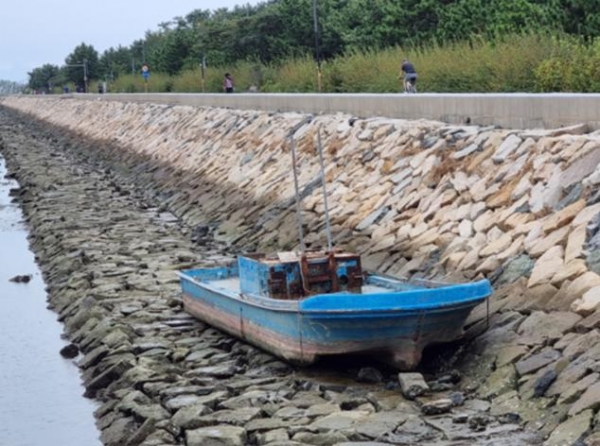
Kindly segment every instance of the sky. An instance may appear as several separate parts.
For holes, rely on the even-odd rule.
[[[109,47],[128,46],[136,40],[144,38],[146,31],[159,29],[158,24],[169,21],[178,16],[184,16],[197,9],[232,8],[236,5],[257,4],[258,0],[102,0],[94,2],[78,0],[1,0],[0,5],[0,79],[24,83],[28,81],[28,72],[45,64],[64,65],[66,57],[81,43],[92,46],[101,54]]]

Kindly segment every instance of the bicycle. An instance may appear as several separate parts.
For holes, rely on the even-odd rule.
[[[411,78],[407,79],[404,79],[403,83],[404,89],[404,93],[417,93],[416,82],[416,78]]]

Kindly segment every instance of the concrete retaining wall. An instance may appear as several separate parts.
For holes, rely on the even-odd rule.
[[[457,124],[495,125],[506,128],[522,129],[545,128],[556,128],[586,122],[592,130],[600,129],[600,94],[532,94],[526,93],[504,94],[422,94],[414,95],[392,94],[253,94],[249,93],[228,95],[222,94],[192,94],[166,93],[162,94],[118,94],[96,95],[99,99],[131,102],[148,102],[179,105],[224,107],[273,111],[290,111],[319,114],[333,114],[339,112],[365,117],[385,116],[391,118],[436,120]],[[88,100],[95,95],[74,95]]]

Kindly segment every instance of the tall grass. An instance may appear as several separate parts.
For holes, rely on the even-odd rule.
[[[421,90],[456,92],[502,92],[533,91],[535,86],[535,69],[551,54],[555,42],[550,36],[534,35],[513,35],[493,40],[474,38],[469,41],[446,45],[438,45],[421,49],[415,59],[418,64],[421,78]]]
[[[390,48],[379,51],[356,52],[340,57],[325,65],[325,91],[340,92],[395,92],[401,89],[402,83],[398,78],[399,70],[403,55],[403,51],[399,48]],[[418,60],[414,61],[418,68]]]
[[[561,91],[584,92],[595,92],[600,91],[600,39],[588,44],[575,37],[569,37],[557,41],[551,55],[536,68],[536,87],[538,91]]]
[[[418,86],[420,92],[509,92],[532,91],[600,91],[600,41],[586,42],[574,36],[539,34],[519,34],[492,38],[473,37],[466,41],[450,43],[431,43],[420,47],[404,48],[398,47],[378,50],[352,52],[322,63],[322,92],[397,92],[401,90],[401,82],[398,78],[401,61],[407,57],[415,64],[419,75]],[[266,65],[256,61],[242,61],[227,67],[210,67],[205,71],[204,87],[200,69],[189,70],[173,77],[153,72],[148,83],[148,92],[174,91],[179,92],[221,92],[224,72],[232,73],[237,92],[256,90],[264,92],[316,92],[318,87],[317,66],[310,55],[287,60],[277,64]],[[144,83],[141,76],[126,75],[117,79],[109,88],[114,92],[144,92]]]
[[[173,91],[173,78],[163,73],[152,73],[148,80],[147,85],[141,75],[133,75],[131,74],[120,76],[108,86],[109,92],[116,93],[136,93],[143,92],[147,89],[148,92],[168,92]]]

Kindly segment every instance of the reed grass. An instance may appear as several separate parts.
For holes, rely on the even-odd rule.
[[[496,92],[573,91],[589,92],[600,90],[600,41],[587,42],[574,36],[542,34],[515,34],[490,38],[475,36],[465,41],[449,43],[434,42],[418,47],[405,48],[397,47],[380,50],[354,51],[322,63],[322,92],[359,92],[382,93],[399,92],[402,88],[399,72],[401,61],[406,57],[413,62],[419,74],[418,85],[419,92]],[[200,68],[189,70],[173,77],[153,72],[148,83],[148,92],[174,91],[179,92],[221,92],[224,72],[231,72],[237,92],[257,90],[263,92],[316,92],[318,88],[317,66],[310,54],[269,65],[251,60],[224,67],[207,67],[203,88]],[[109,88],[114,92],[144,92],[144,84],[141,76],[126,75],[117,79]]]
[[[130,74],[121,76],[116,79],[108,87],[109,92],[116,93],[138,93],[147,91],[150,92],[169,92],[173,91],[173,78],[167,74],[161,73],[152,73],[149,78],[146,86],[146,83],[141,75],[134,75]]]

